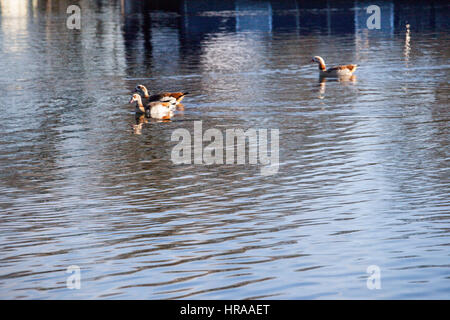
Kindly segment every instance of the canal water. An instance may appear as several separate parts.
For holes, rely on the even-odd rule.
[[[376,2],[380,9],[380,29],[367,29],[366,3],[318,1],[313,5],[295,1],[172,1],[161,8],[144,1],[81,1],[81,30],[66,28],[68,1],[0,1],[0,299],[378,299],[450,299],[449,220],[450,216],[449,127],[449,5],[445,2]],[[192,132],[197,120],[204,130],[216,128],[225,135],[227,129],[279,130],[279,167],[275,174],[261,175],[260,164],[175,164],[170,160],[175,143],[170,137],[178,128]],[[129,98],[136,84],[144,84],[152,91],[190,91],[171,122],[137,120]],[[328,65],[358,63],[354,79],[347,81],[320,81],[312,56],[321,55]],[[80,289],[68,289],[77,273],[67,273],[72,265],[81,277]]]

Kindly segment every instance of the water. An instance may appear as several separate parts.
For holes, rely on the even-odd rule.
[[[367,30],[363,4],[351,2],[317,2],[313,7],[294,2],[175,2],[158,9],[133,1],[82,1],[82,30],[65,28],[67,1],[1,1],[0,34],[0,238],[0,297],[38,299],[104,298],[115,299],[163,299],[172,298],[227,299],[271,298],[276,299],[367,299],[450,298],[449,222],[449,35],[449,4],[381,2],[381,30]],[[193,122],[201,120],[204,128],[280,129],[280,163],[277,175],[262,176],[258,165],[175,165],[171,163],[172,132],[181,127],[193,132]],[[169,122],[148,122],[137,126],[133,106],[127,104],[133,89],[139,82],[154,90],[191,91],[184,101],[185,109]],[[319,81],[317,67],[308,63],[313,55],[321,55],[328,64],[359,63],[355,81]],[[73,264],[81,268],[81,290],[66,289],[67,268]],[[369,290],[366,285],[368,265],[380,267],[381,290]]]

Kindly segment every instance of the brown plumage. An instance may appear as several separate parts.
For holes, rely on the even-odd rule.
[[[145,114],[148,118],[163,119],[169,119],[173,116],[173,112],[175,108],[175,101],[153,101],[143,105],[141,96],[138,94],[133,94],[133,95],[129,103],[136,102],[136,114]]]
[[[314,58],[313,56],[312,62],[318,63],[320,75],[322,77],[343,77],[350,76],[354,73],[357,68],[356,64],[343,65],[332,67],[328,69],[326,69],[325,63],[323,59],[319,56],[315,56]]]
[[[138,85],[135,89],[135,92],[137,92],[144,98],[146,102],[163,101],[173,102],[178,105],[188,93],[189,92],[174,92],[176,93],[166,92],[159,93],[157,94],[149,95],[148,91],[146,87],[142,85]]]
[[[178,105],[187,93],[180,92],[172,93],[166,92],[162,92],[164,93],[155,94],[148,97],[147,97],[149,102],[158,101],[171,100],[173,97]]]
[[[347,69],[351,72],[354,72],[356,70],[357,66],[358,65],[352,64],[348,64],[350,65],[345,65],[334,67],[328,69],[327,72],[330,72],[334,70],[343,70]]]

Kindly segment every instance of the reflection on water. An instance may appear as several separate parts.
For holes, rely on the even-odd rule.
[[[411,48],[410,47],[410,42],[411,38],[410,37],[410,25],[408,24],[406,24],[405,40],[404,51],[405,63],[408,68],[409,57]]]
[[[320,99],[324,99],[325,97],[326,89],[326,85],[327,81],[339,82],[341,85],[346,86],[356,83],[357,79],[356,75],[352,74],[354,75],[349,76],[334,78],[319,77],[319,93],[318,98]]]
[[[0,298],[291,298],[449,298],[448,221],[449,195],[448,24],[449,6],[444,2],[409,4],[381,1],[381,30],[367,30],[365,3],[320,1],[308,5],[300,1],[158,1],[82,1],[82,30],[65,29],[67,1],[1,1],[0,38],[0,170]],[[262,176],[254,165],[173,165],[170,160],[172,131],[181,127],[193,132],[193,120],[202,120],[204,128],[280,129],[280,165],[278,175]],[[127,104],[135,84],[142,83],[153,91],[190,91],[183,109],[169,122],[160,122],[134,117],[134,106]],[[319,80],[317,66],[308,62],[318,54],[330,64],[358,63],[354,81]],[[82,274],[81,290],[67,290],[65,270],[71,265],[80,265]],[[381,267],[382,290],[366,289],[367,269],[371,264]]]

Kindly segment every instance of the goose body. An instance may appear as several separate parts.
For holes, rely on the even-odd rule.
[[[156,94],[150,95],[147,89],[144,85],[137,85],[135,89],[135,92],[139,93],[141,96],[147,103],[152,102],[160,101],[173,103],[177,105],[180,104],[183,99],[188,93],[189,92],[173,92],[175,93],[168,92],[164,92]]]
[[[343,77],[347,77],[352,76],[352,75],[355,71],[357,69],[357,65],[355,64],[343,65],[332,67],[327,69],[324,60],[320,56],[316,56],[314,57],[313,57],[311,62],[314,62],[318,64],[319,68],[320,76],[323,77],[337,77],[335,78]]]
[[[150,102],[144,106],[141,96],[138,94],[133,94],[133,95],[129,103],[136,102],[136,114],[145,114],[148,118],[161,119],[170,119],[173,115],[173,111],[175,108],[175,104],[172,100],[166,101],[156,101]]]
[[[176,106],[169,102],[151,102],[147,105],[149,106],[149,110],[150,118],[159,119],[169,119],[173,117],[173,109]]]

